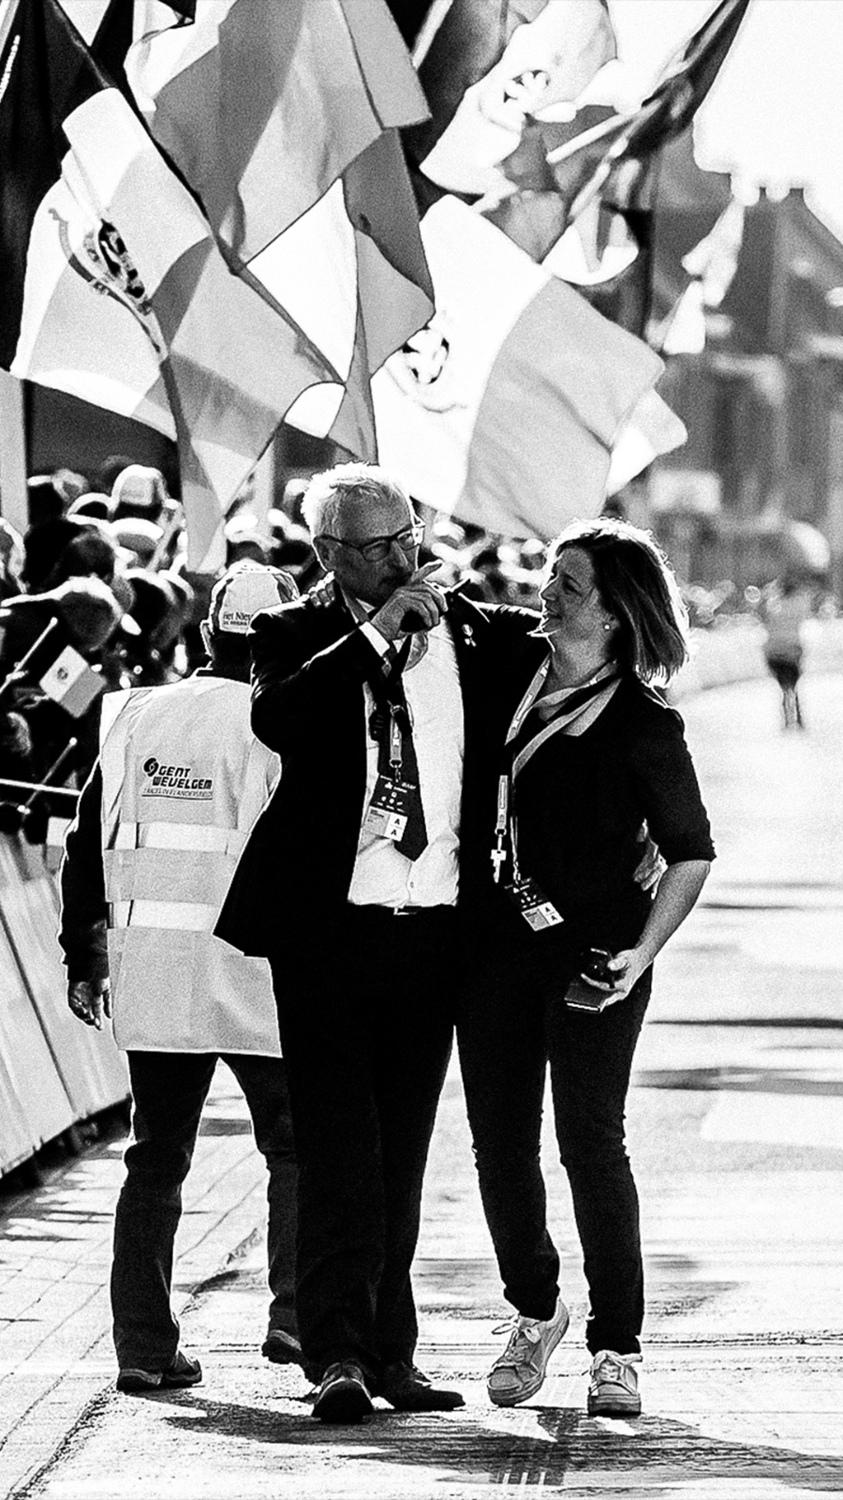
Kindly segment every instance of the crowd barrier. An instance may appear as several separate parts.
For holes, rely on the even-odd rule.
[[[76,1020],[67,1007],[65,973],[57,941],[58,907],[57,888],[40,849],[26,843],[20,835],[0,835],[0,1176],[27,1160],[43,1145],[87,1119],[127,1099],[129,1091],[126,1063],[108,1030],[99,1033]]]

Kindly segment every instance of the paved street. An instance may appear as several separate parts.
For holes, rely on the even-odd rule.
[[[259,1357],[266,1303],[262,1269],[262,1176],[233,1083],[221,1069],[188,1190],[177,1274],[185,1345],[202,1356],[206,1381],[193,1391],[139,1399],[114,1393],[106,1292],[111,1208],[120,1178],[120,1142],[101,1143],[32,1192],[0,1200],[0,1495],[22,1500],[214,1500],[479,1497],[498,1487],[529,1493],[695,1500],[796,1500],[843,1491],[843,1311],[841,1307],[843,1120],[843,814],[840,796],[843,678],[819,674],[805,682],[805,734],[780,732],[775,688],[768,681],[714,690],[682,704],[721,855],[701,905],[657,966],[656,995],[640,1049],[629,1113],[630,1142],[642,1197],[648,1285],[643,1418],[634,1422],[585,1417],[584,1291],[565,1182],[548,1132],[546,1153],[552,1213],[573,1324],[541,1392],[523,1408],[501,1412],[488,1406],[482,1377],[502,1344],[493,1331],[506,1315],[479,1205],[457,1072],[450,1074],[434,1140],[417,1277],[422,1329],[419,1364],[465,1391],[466,1410],[423,1418],[382,1411],[364,1428],[325,1429],[312,1421],[302,1376],[268,1367]]]

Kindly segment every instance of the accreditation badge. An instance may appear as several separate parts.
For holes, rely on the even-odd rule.
[[[375,836],[398,842],[402,839],[406,830],[412,801],[417,791],[415,785],[380,774],[377,778],[363,825],[364,829]]]
[[[504,885],[503,890],[532,931],[538,931],[562,924],[564,920],[553,904],[544,894],[536,882],[530,876],[514,880]]]

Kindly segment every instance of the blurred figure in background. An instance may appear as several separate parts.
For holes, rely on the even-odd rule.
[[[798,691],[803,662],[806,622],[814,615],[811,591],[796,577],[785,575],[780,584],[773,586],[762,602],[760,614],[765,630],[764,652],[769,670],[777,682],[781,691],[782,727],[786,730],[793,728],[805,728]]]
[[[170,502],[162,472],[154,467],[131,463],[115,477],[111,493],[114,520],[119,520],[128,517],[138,517],[158,523],[167,510]]]
[[[138,634],[125,640],[123,650],[125,668],[129,675],[132,686],[156,686],[175,681],[184,674],[177,669],[176,653],[191,606],[192,590],[182,579],[177,585],[169,572],[154,573],[140,568],[129,568],[125,575],[133,594],[131,613],[139,628]]]

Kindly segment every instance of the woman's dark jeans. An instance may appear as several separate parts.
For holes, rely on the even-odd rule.
[[[547,1064],[550,1068],[556,1133],[562,1162],[568,1175],[590,1297],[586,1342],[591,1353],[606,1348],[623,1354],[639,1352],[644,1303],[638,1198],[625,1145],[624,1114],[633,1055],[649,998],[652,971],[647,971],[629,997],[598,1014],[568,1009],[564,1003],[565,974],[547,948],[542,955],[530,950],[485,962],[475,972],[461,1006],[457,1037],[484,1211],[490,1229],[507,1299],[525,1316],[546,1319],[552,1315],[558,1295],[559,1257],[547,1231],[545,1186],[540,1167],[541,1119]]]

